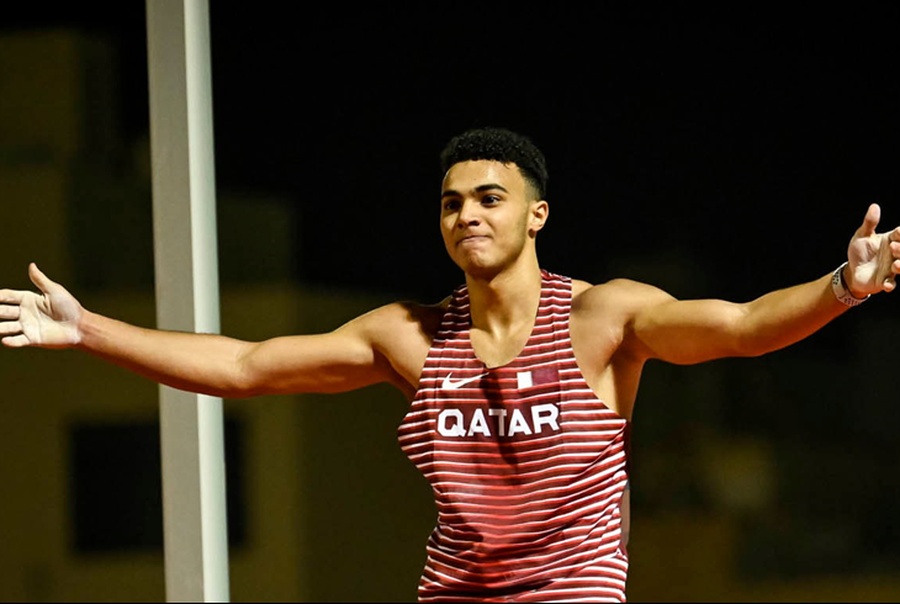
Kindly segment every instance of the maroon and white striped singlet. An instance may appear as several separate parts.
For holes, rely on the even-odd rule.
[[[432,485],[437,508],[437,523],[427,543],[427,559],[418,590],[419,601],[624,601],[628,561],[626,548],[628,524],[628,422],[598,399],[581,375],[572,350],[569,329],[572,289],[569,278],[542,271],[541,299],[533,331],[519,356],[504,367],[488,368],[476,357],[470,341],[470,312],[467,286],[456,288],[427,357],[418,390],[397,432],[401,448]]]

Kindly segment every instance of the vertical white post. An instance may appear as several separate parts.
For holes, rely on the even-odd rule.
[[[156,288],[157,326],[162,329],[211,333],[220,332],[218,277],[208,0],[146,0]],[[160,402],[164,527],[165,574],[167,601],[229,601],[228,553],[222,401],[218,398],[190,393],[160,386]]]

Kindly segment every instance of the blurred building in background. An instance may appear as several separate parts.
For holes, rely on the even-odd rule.
[[[648,365],[634,420],[630,599],[635,601],[900,600],[900,540],[893,532],[893,513],[900,503],[896,426],[881,416],[895,398],[889,365],[874,346],[863,347],[850,331],[837,327],[797,346],[761,359],[720,361],[695,368]],[[397,447],[395,429],[405,411],[405,400],[386,386],[351,393],[225,401],[231,592],[233,601],[413,601],[434,514],[428,486]],[[0,601],[161,601],[164,597],[157,385],[78,352],[0,350],[4,404],[0,406]],[[148,327],[155,324],[149,151],[146,136],[127,141],[120,132],[120,93],[114,46],[75,31],[51,30],[0,35],[0,192],[3,226],[0,286],[29,289],[25,267],[33,260],[52,278],[64,284],[90,309]],[[325,330],[392,298],[392,292],[328,290],[295,280],[301,219],[293,202],[264,191],[218,191],[222,331],[246,339]],[[667,265],[626,258],[616,271],[679,291],[700,279],[689,258],[673,257]]]

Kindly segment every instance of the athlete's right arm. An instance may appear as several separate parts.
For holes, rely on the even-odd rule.
[[[260,342],[249,342],[215,334],[199,334],[143,328],[86,310],[63,286],[50,280],[32,263],[28,274],[41,293],[8,289],[0,290],[0,337],[6,347],[72,348],[82,350],[158,382],[180,389],[229,398],[238,398],[263,394],[346,391],[381,382],[403,382],[380,345],[392,328],[396,337],[396,318],[402,314],[388,307],[367,313],[329,333],[279,337]]]

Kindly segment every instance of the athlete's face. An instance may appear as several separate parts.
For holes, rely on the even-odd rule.
[[[452,260],[467,273],[477,276],[492,276],[522,257],[523,253],[534,253],[534,237],[546,220],[548,209],[546,201],[535,199],[516,165],[485,160],[456,163],[447,172],[442,183],[441,204],[441,228],[445,246]]]

